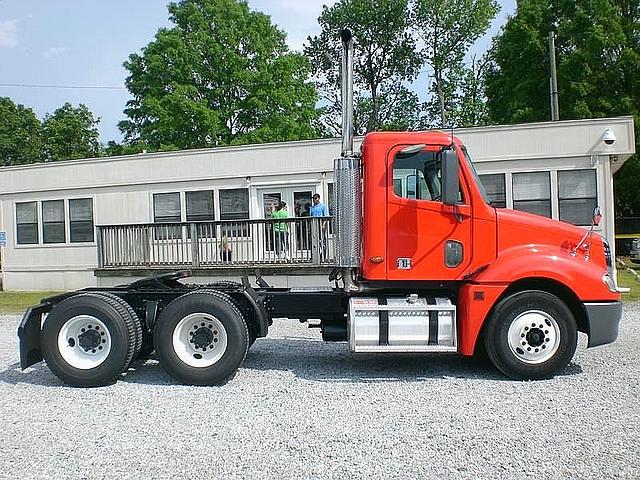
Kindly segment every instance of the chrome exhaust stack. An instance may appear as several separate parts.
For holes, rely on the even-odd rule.
[[[342,110],[342,148],[341,157],[349,157],[353,155],[353,63],[353,42],[351,30],[343,29],[341,33],[342,47],[341,88]]]
[[[352,33],[347,29],[341,30],[342,50],[341,90],[342,94],[342,148],[341,157],[334,160],[334,204],[336,208],[334,222],[334,242],[336,267],[342,268],[342,275],[345,290],[350,291],[360,290],[355,281],[355,269],[360,266],[361,248],[361,188],[360,155],[354,155],[353,148],[354,135],[353,128],[353,46]]]

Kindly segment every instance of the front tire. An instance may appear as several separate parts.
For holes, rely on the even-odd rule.
[[[543,291],[529,290],[510,295],[499,302],[489,320],[485,334],[485,344],[488,355],[495,367],[511,378],[520,380],[550,378],[567,366],[575,352],[577,344],[577,329],[575,320],[571,311],[558,297]]]
[[[224,383],[232,377],[245,359],[249,345],[249,334],[245,320],[229,296],[214,290],[200,290],[183,295],[169,304],[161,313],[154,331],[154,345],[160,363],[170,375],[183,383],[193,385],[211,385]]]

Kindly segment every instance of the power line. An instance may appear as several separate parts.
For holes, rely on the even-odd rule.
[[[0,83],[0,87],[6,87],[29,88],[40,88],[63,89],[85,89],[108,90],[126,90],[126,87],[122,86],[114,86],[92,85],[54,85],[32,84],[22,84],[4,83]]]

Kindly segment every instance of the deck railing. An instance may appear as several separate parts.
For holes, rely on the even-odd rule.
[[[140,224],[110,225],[97,226],[99,268],[169,268],[178,267],[197,268],[220,267],[303,266],[318,266],[331,265],[333,260],[333,249],[330,234],[331,217],[301,217],[295,218]]]

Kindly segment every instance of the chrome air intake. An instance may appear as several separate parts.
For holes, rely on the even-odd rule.
[[[353,268],[360,266],[361,206],[360,160],[356,157],[344,157],[334,160],[334,205],[336,206],[334,239],[336,267]]]
[[[335,259],[337,267],[346,268],[355,268],[360,266],[361,226],[361,196],[360,157],[353,154],[353,44],[352,35],[349,30],[345,29],[340,33],[343,47],[342,56],[342,150],[341,157],[334,160],[334,200],[335,210],[334,225]]]

